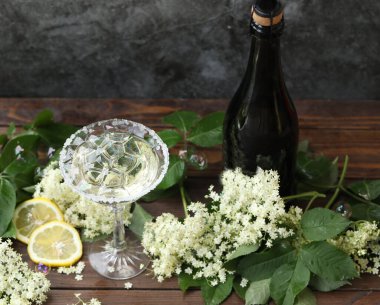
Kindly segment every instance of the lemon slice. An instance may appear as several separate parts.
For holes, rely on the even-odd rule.
[[[16,238],[22,242],[28,244],[30,236],[35,229],[43,224],[55,220],[59,220],[63,222],[64,218],[62,214],[57,205],[48,199],[44,198],[34,198],[26,201],[17,206],[13,218],[13,222],[16,228]]]
[[[77,230],[67,223],[60,221],[51,221],[39,227],[31,234],[28,247],[28,253],[32,262],[39,263],[52,267],[61,267],[70,266],[77,262],[81,258],[83,251],[82,243]]]

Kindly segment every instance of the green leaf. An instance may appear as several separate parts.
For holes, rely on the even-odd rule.
[[[220,304],[231,294],[233,285],[233,277],[232,275],[228,275],[225,282],[216,286],[215,287],[211,286],[206,282],[201,286],[202,294],[203,298],[205,302],[205,305],[216,305]]]
[[[1,154],[0,159],[0,171],[4,170],[9,164],[19,156],[23,156],[27,152],[33,151],[36,147],[39,137],[38,135],[32,132],[29,132],[16,136],[9,141],[7,143],[4,147]]]
[[[307,140],[303,140],[298,143],[298,152],[302,152],[306,153],[309,152],[309,141]]]
[[[324,279],[332,281],[342,281],[354,278],[358,276],[358,272],[356,271],[355,264],[349,255],[330,244],[325,241],[317,241],[305,245],[301,248],[300,255],[303,262],[313,273]]]
[[[228,270],[233,271],[235,271],[237,267],[239,262],[238,258],[252,253],[257,251],[260,247],[259,244],[252,244],[250,245],[243,245],[238,248],[227,257],[227,261],[224,263],[224,267]]]
[[[61,148],[65,142],[68,137],[69,137],[78,130],[78,127],[73,126],[71,125],[59,123],[51,123],[53,124],[41,126],[34,129],[36,133],[38,133],[47,145],[56,149]]]
[[[374,200],[380,196],[380,180],[372,180],[370,181],[359,181],[351,184],[349,187],[354,193],[360,196],[365,199],[370,201]]]
[[[169,124],[177,128],[185,133],[187,133],[194,124],[199,120],[199,116],[195,112],[187,111],[178,111],[164,117],[163,120],[164,123]]]
[[[269,300],[270,296],[270,284],[271,280],[269,279],[264,279],[266,280],[256,281],[251,283],[246,292],[245,297],[245,304],[248,305],[252,305],[267,304]]]
[[[52,155],[50,155],[49,162],[50,163],[55,161],[59,162],[60,154],[60,152],[63,150],[59,148],[55,148],[56,150],[54,151]]]
[[[12,184],[7,180],[3,178],[0,178],[0,234],[1,237],[7,230],[10,223],[12,219],[16,204],[16,192]]]
[[[227,258],[229,261],[239,257],[244,256],[257,251],[259,249],[260,245],[258,244],[253,244],[249,245],[243,245],[239,247],[233,252]]]
[[[142,197],[139,199],[145,202],[152,202],[161,199],[169,197],[178,192],[178,188],[174,187],[171,187],[171,188],[164,190],[155,189],[150,192]]]
[[[198,122],[194,128],[190,133],[187,139],[191,142],[199,146],[204,147],[211,147],[222,143],[223,139],[223,130],[224,112],[215,112],[205,117]]]
[[[264,252],[257,253],[253,253],[243,258],[240,262],[238,266],[237,271],[243,277],[252,281],[256,281],[271,278],[276,269],[277,269],[284,264],[291,262],[295,260],[295,250],[287,243],[281,243],[274,246],[270,249]]]
[[[325,208],[314,208],[304,213],[301,220],[301,226],[304,236],[309,240],[315,241],[326,240],[334,237],[340,233],[348,227],[351,223],[348,219],[337,213]]]
[[[16,238],[16,228],[12,221],[11,221],[8,226],[7,230],[6,231],[1,237],[6,238]]]
[[[300,183],[299,188],[301,192],[308,191],[320,191],[322,192],[328,190],[327,186],[335,185],[337,183],[338,175],[338,168],[337,159],[332,161],[326,157],[322,156],[313,156],[308,153],[303,152],[299,152],[297,159],[297,167],[296,174],[297,178]]]
[[[8,140],[8,139],[7,135],[3,134],[0,134],[0,146],[3,146]]]
[[[151,215],[142,208],[142,206],[136,203],[132,214],[131,221],[131,222],[128,227],[130,230],[140,238],[142,237],[144,230],[144,226],[146,222],[148,222],[152,221],[153,217],[152,215]]]
[[[8,177],[9,181],[13,183],[13,184],[16,189],[16,194],[17,202],[20,202],[30,198],[31,196],[29,193],[25,192],[24,188],[34,184],[35,182],[35,173],[36,169],[39,165],[37,159],[33,154],[29,153],[30,154],[24,154],[24,157],[14,160],[5,168],[4,172]]]
[[[276,270],[271,280],[270,285],[270,292],[271,296],[275,301],[277,305],[293,305],[296,297],[303,289],[307,287],[310,277],[310,272],[304,264],[299,258],[297,261],[289,264],[283,265]]]
[[[305,288],[297,297],[296,302],[295,301],[294,305],[317,305],[316,297],[315,296],[311,290],[307,288]]]
[[[43,110],[37,114],[32,123],[32,127],[37,127],[49,125],[53,123],[53,113],[52,111],[48,109],[45,109]]]
[[[174,130],[163,130],[157,133],[162,140],[168,147],[169,148],[173,147],[181,141],[182,139],[181,135],[176,131]]]
[[[23,188],[34,184],[34,177],[35,171],[39,164],[36,157],[30,153],[26,159],[22,158],[13,160],[3,171],[9,176],[11,181],[16,185],[19,190]]]
[[[30,199],[32,198],[31,194],[24,191],[20,189],[17,189],[16,192],[16,204],[17,204]]]
[[[352,218],[356,220],[360,220],[375,221],[380,222],[380,205],[369,203],[363,204],[365,203],[357,203],[352,205]]]
[[[313,289],[320,291],[325,292],[333,291],[344,285],[349,284],[349,282],[347,281],[333,281],[322,278],[316,275],[311,276],[310,285]]]
[[[240,276],[236,276],[234,279],[233,284],[233,288],[235,292],[241,299],[245,300],[245,295],[247,290],[249,286],[242,287],[240,284],[241,284],[242,278]]]
[[[35,194],[34,193],[36,190],[36,185],[29,185],[31,186],[23,187],[22,190],[24,191],[31,194]]]
[[[203,278],[201,279],[193,279],[192,275],[187,274],[182,272],[178,277],[179,285],[180,288],[182,292],[186,292],[190,287],[200,287],[205,284],[205,280]]]
[[[16,130],[16,127],[14,123],[12,122],[11,122],[8,127],[7,130],[7,135],[9,138],[13,136]]]
[[[178,156],[174,155],[170,155],[169,158],[169,166],[167,172],[165,176],[161,182],[157,187],[156,189],[161,190],[165,190],[173,186],[179,182],[183,177],[185,172],[185,165],[184,161],[179,158]]]

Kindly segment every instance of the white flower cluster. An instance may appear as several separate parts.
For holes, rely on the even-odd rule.
[[[251,177],[245,176],[240,169],[224,171],[222,178],[223,191],[219,194],[211,187],[208,197],[212,202],[206,205],[199,202],[190,204],[188,210],[193,214],[181,221],[171,214],[163,214],[153,222],[146,224],[142,242],[146,253],[152,257],[152,267],[159,281],[183,272],[190,274],[195,278],[206,278],[213,286],[225,281],[228,273],[224,266],[227,257],[240,246],[244,245],[257,244],[271,247],[274,240],[289,237],[294,232],[278,224],[285,213],[284,203],[279,194],[279,177],[275,171],[265,171],[259,168],[255,176]]]
[[[345,233],[334,240],[328,241],[333,244],[345,252],[351,255],[357,265],[357,267],[361,273],[365,273],[380,274],[380,230],[375,222],[372,223],[367,221],[361,221],[356,223],[354,229],[347,230]]]
[[[36,187],[34,197],[45,197],[55,202],[64,213],[65,221],[78,228],[82,228],[85,237],[91,239],[104,234],[111,234],[114,226],[114,214],[111,207],[93,202],[86,199],[74,192],[69,186],[64,183],[63,178],[60,171],[57,167],[57,162],[54,162],[45,169],[42,180]],[[125,225],[128,225],[131,217],[130,206],[128,206],[124,211],[124,221]]]
[[[124,282],[124,288],[128,290],[132,288],[133,286],[134,285],[130,282],[126,282],[125,284]]]
[[[290,240],[294,248],[299,249],[306,243],[308,242],[302,233],[301,224],[301,219],[303,214],[303,210],[300,208],[296,206],[291,206],[286,214],[283,215],[280,220],[279,223],[286,227],[291,229],[294,233],[293,238]]]
[[[73,295],[80,301],[74,304],[71,305],[80,305],[78,304],[85,305],[102,305],[102,303],[96,298],[91,298],[89,302],[85,302],[85,301],[81,299],[81,294],[79,293]]]
[[[44,274],[30,270],[27,263],[23,262],[21,255],[14,251],[11,247],[11,242],[8,240],[0,240],[0,305],[17,305],[42,304],[47,299],[46,295],[50,288],[50,281],[46,278]]]
[[[85,263],[81,261],[82,262],[78,262],[74,267],[74,265],[69,267],[59,267],[57,270],[58,273],[69,275],[71,274],[75,274],[75,278],[78,282],[79,281],[83,280],[83,276],[82,273],[85,267]]]

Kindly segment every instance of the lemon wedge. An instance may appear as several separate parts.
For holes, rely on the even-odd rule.
[[[64,267],[74,265],[81,257],[83,252],[83,248],[81,240],[77,230],[67,223],[60,221],[51,221],[39,227],[31,234],[28,246],[28,253],[32,262],[39,263],[52,267]]]
[[[33,198],[35,199],[28,200],[18,205],[15,211],[13,218],[13,222],[15,226],[16,230],[16,238],[22,242],[28,244],[30,236],[35,229],[43,224],[54,220],[58,220],[63,221],[64,219],[63,215],[57,205],[48,199],[44,198]]]

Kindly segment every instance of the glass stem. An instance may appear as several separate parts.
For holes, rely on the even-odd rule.
[[[113,205],[113,208],[115,216],[114,228],[113,237],[113,244],[114,248],[118,250],[122,250],[126,248],[125,234],[125,230],[123,218],[123,214],[125,207],[125,205],[121,203]]]

